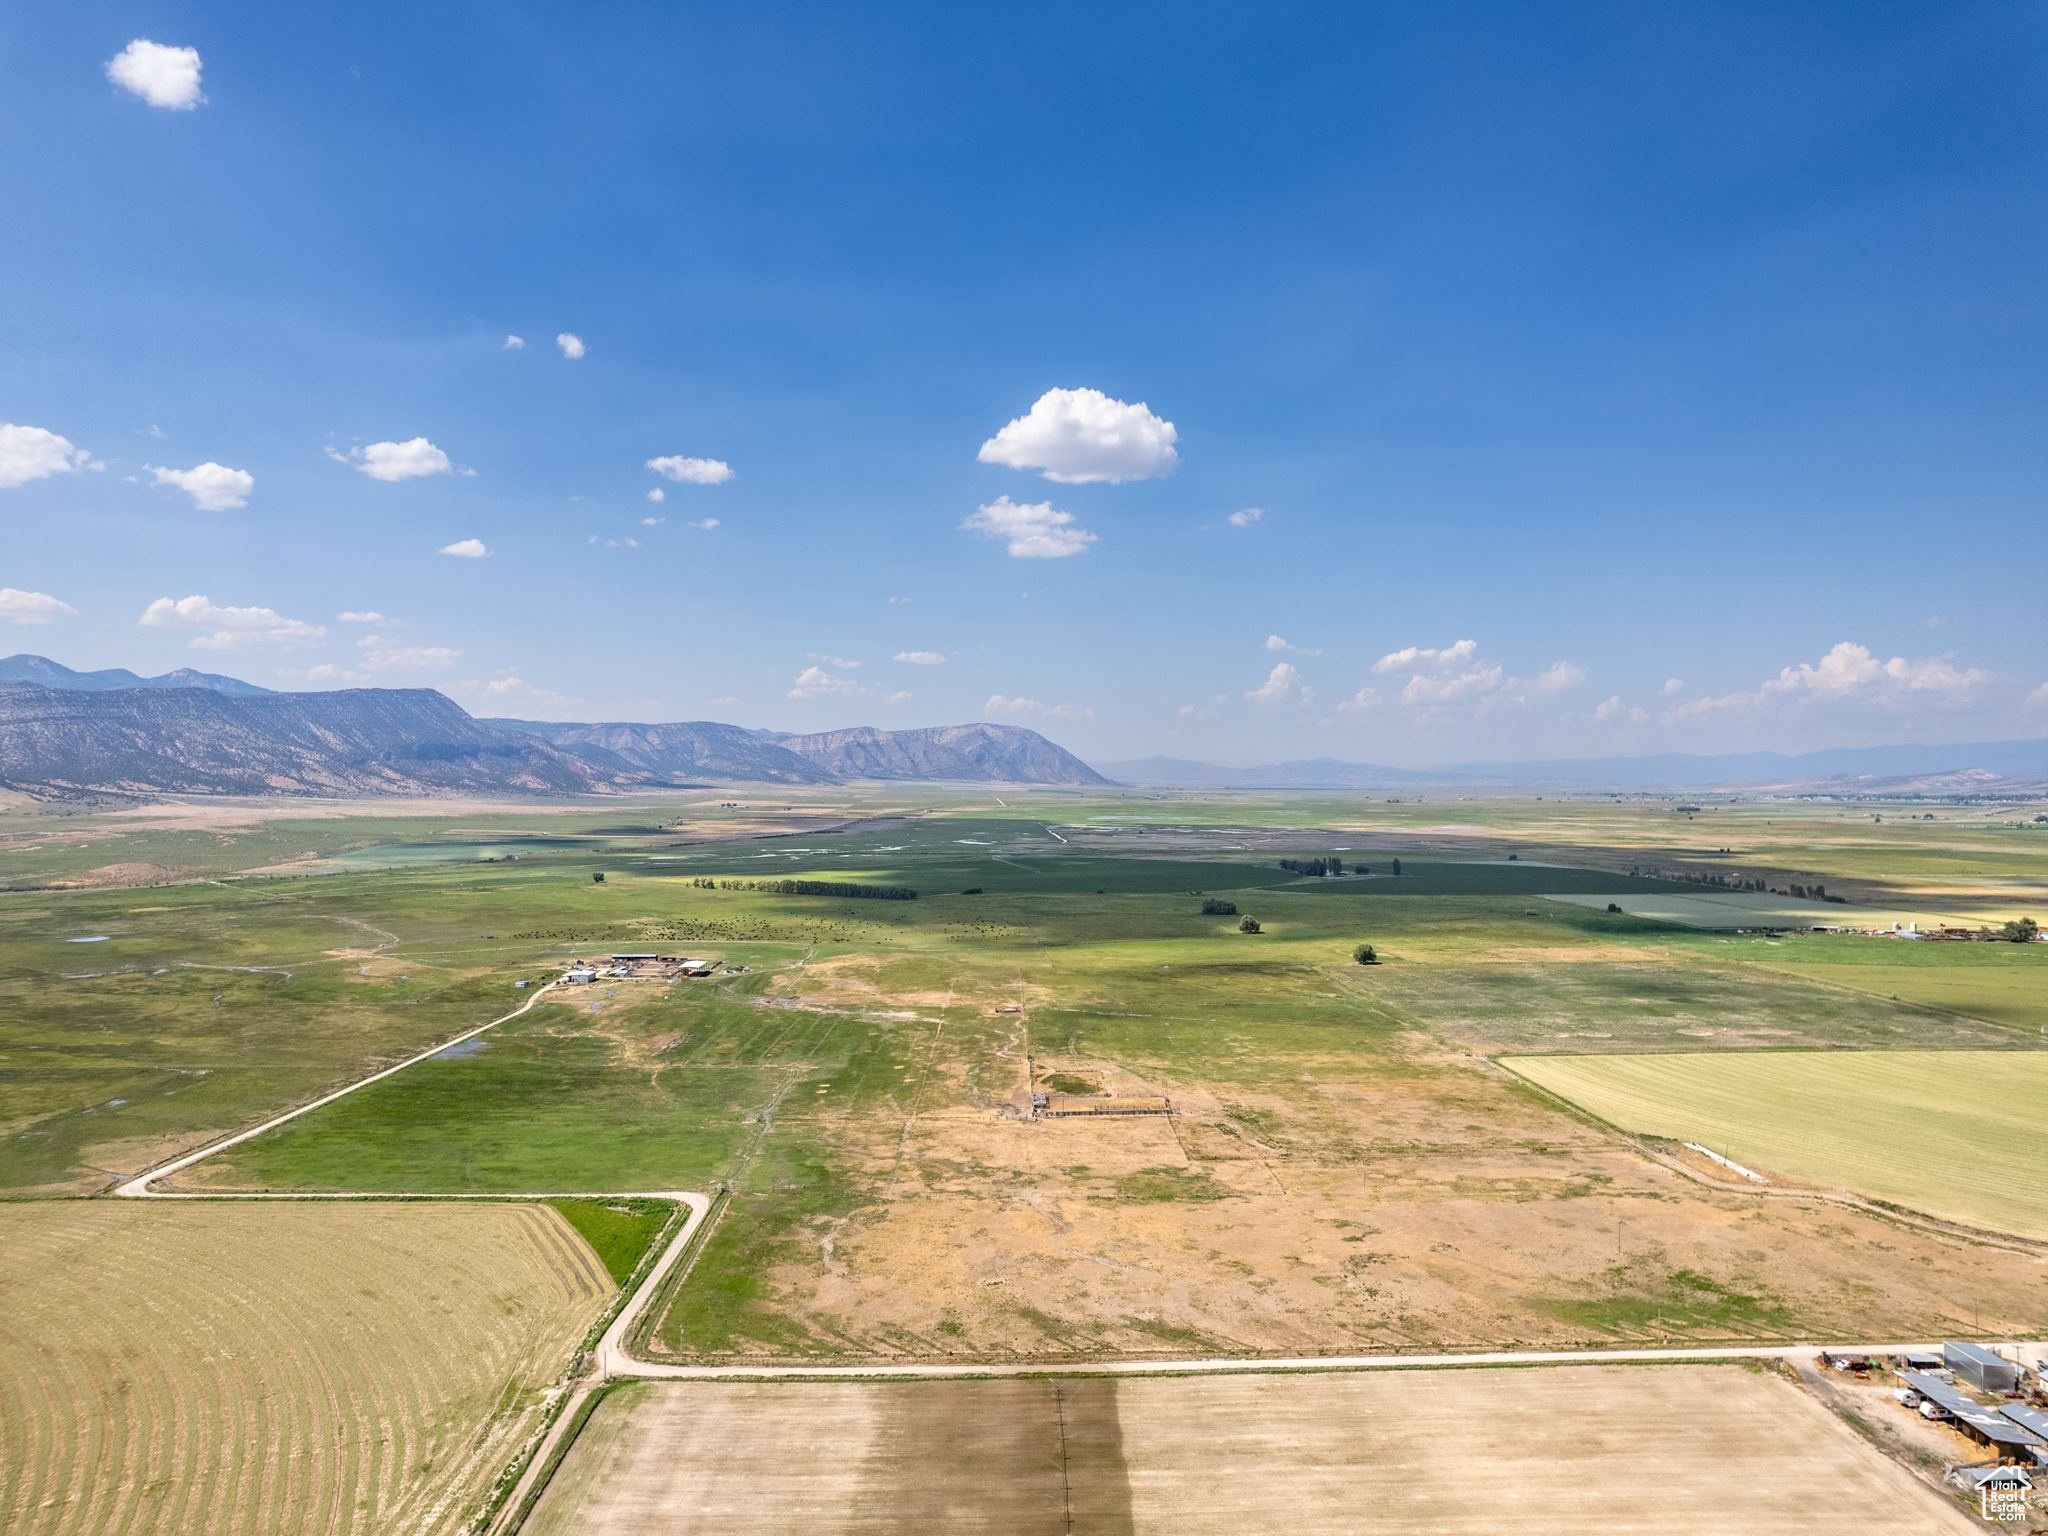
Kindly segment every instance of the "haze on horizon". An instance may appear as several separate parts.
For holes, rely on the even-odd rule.
[[[12,14],[0,28],[0,132],[14,148],[0,256],[0,649],[152,673],[189,665],[275,687],[436,686],[479,715],[732,722],[794,730],[990,719],[1032,726],[1095,762],[1159,754],[1234,764],[1325,756],[1406,765],[1539,757],[1820,747],[2048,735],[2048,619],[2037,550],[2047,466],[2045,12],[1974,4],[1686,13],[1613,5],[1250,12],[1214,5],[1043,10],[1034,26],[954,8],[621,7],[485,26],[485,8],[308,15],[199,6],[146,19],[99,3]]]

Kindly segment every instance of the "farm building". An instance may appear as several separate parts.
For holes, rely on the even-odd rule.
[[[2000,1393],[2015,1390],[2018,1383],[2018,1367],[1986,1347],[1966,1343],[1945,1342],[1943,1348],[1944,1365],[1959,1378],[1987,1391]]]
[[[1946,1370],[1940,1353],[1916,1352],[1908,1352],[1898,1357],[1899,1366],[1904,1370],[1931,1373]]]
[[[1906,1386],[1953,1421],[1958,1429],[1991,1449],[2002,1458],[2031,1459],[2033,1451],[2044,1444],[2041,1440],[1998,1410],[1976,1402],[1935,1378],[1918,1373],[1904,1373],[1902,1379]]]
[[[597,972],[593,967],[582,965],[576,965],[569,968],[564,974],[564,980],[571,983],[594,983],[597,978]]]
[[[2048,1448],[2048,1413],[2022,1403],[2007,1402],[2000,1405],[1999,1412],[2041,1440],[2044,1448]]]
[[[1165,1097],[1106,1097],[1055,1095],[1037,1112],[1047,1118],[1150,1115],[1172,1115],[1170,1100]]]

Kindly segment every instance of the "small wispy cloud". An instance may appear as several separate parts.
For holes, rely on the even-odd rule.
[[[1008,554],[1014,558],[1037,559],[1063,558],[1081,554],[1098,536],[1074,525],[1073,514],[1053,508],[1050,503],[1017,504],[1004,495],[991,503],[983,504],[960,523],[960,528],[1006,542]]]
[[[1251,526],[1261,521],[1265,514],[1263,509],[1258,507],[1249,507],[1229,514],[1227,521],[1230,525],[1242,528]]]
[[[1027,697],[1007,696],[997,693],[991,695],[984,705],[984,713],[989,715],[1040,716],[1050,718],[1078,720],[1094,718],[1094,708],[1066,703],[1047,704]]]
[[[665,455],[651,458],[645,462],[645,467],[672,482],[705,486],[727,483],[735,477],[735,472],[727,462],[718,459],[680,455]]]
[[[1277,634],[1269,634],[1264,643],[1264,649],[1270,653],[1284,653],[1308,656],[1319,656],[1323,653],[1320,648],[1297,646]]]
[[[578,335],[565,331],[557,335],[555,339],[562,356],[566,359],[574,360],[584,358],[587,350],[585,343]]]

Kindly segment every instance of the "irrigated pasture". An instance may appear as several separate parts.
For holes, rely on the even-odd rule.
[[[602,1265],[555,1210],[526,1205],[110,1201],[0,1204],[0,1527],[14,1536],[81,1536],[102,1532],[270,1536],[280,1533],[458,1532],[537,1418],[541,1390],[555,1381],[612,1290]]]
[[[2048,1121],[2040,1107],[2048,1098],[2048,1053],[1906,1052],[1792,1052],[1516,1058],[1506,1064],[1535,1083],[1630,1131],[1702,1143],[1757,1170],[1856,1192],[1988,1230],[2048,1239]]]
[[[1208,1536],[1513,1531],[1531,1536],[1580,1536],[1593,1531],[1685,1532],[1689,1536],[1917,1536],[1974,1529],[1955,1509],[1872,1448],[1786,1379],[1733,1367],[1663,1366],[1219,1377],[780,1385],[633,1385],[601,1404],[537,1509],[528,1536],[729,1536],[800,1531],[819,1536],[919,1536],[938,1531],[1053,1536]]]
[[[1863,930],[1915,924],[1924,929],[1948,925],[1968,925],[1980,921],[1935,906],[1899,905],[1877,907],[1798,899],[1766,893],[1730,891],[1688,891],[1681,887],[1653,895],[1618,888],[1590,893],[1546,893],[1547,899],[1588,907],[1602,907],[1611,902],[1632,916],[1701,929],[1720,930],[1772,928],[1797,929],[1840,926]]]

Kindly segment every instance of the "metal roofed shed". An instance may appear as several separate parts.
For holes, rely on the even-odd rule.
[[[2018,1367],[1986,1347],[1972,1344],[1950,1341],[1943,1344],[1943,1363],[1960,1378],[1987,1391],[2001,1393],[2015,1390],[2018,1383]]]
[[[1999,1412],[2041,1439],[2048,1446],[2048,1414],[2026,1404],[2008,1402],[2000,1405]]]
[[[1933,1372],[1946,1369],[1942,1357],[1939,1353],[1920,1352],[1908,1352],[1899,1357],[1904,1369],[1916,1371]]]
[[[1951,1417],[1960,1429],[2005,1454],[2020,1455],[2042,1445],[2042,1441],[1999,1411],[1971,1400],[1949,1386],[1929,1376],[1911,1372],[1902,1374],[1903,1382],[1923,1399]]]

